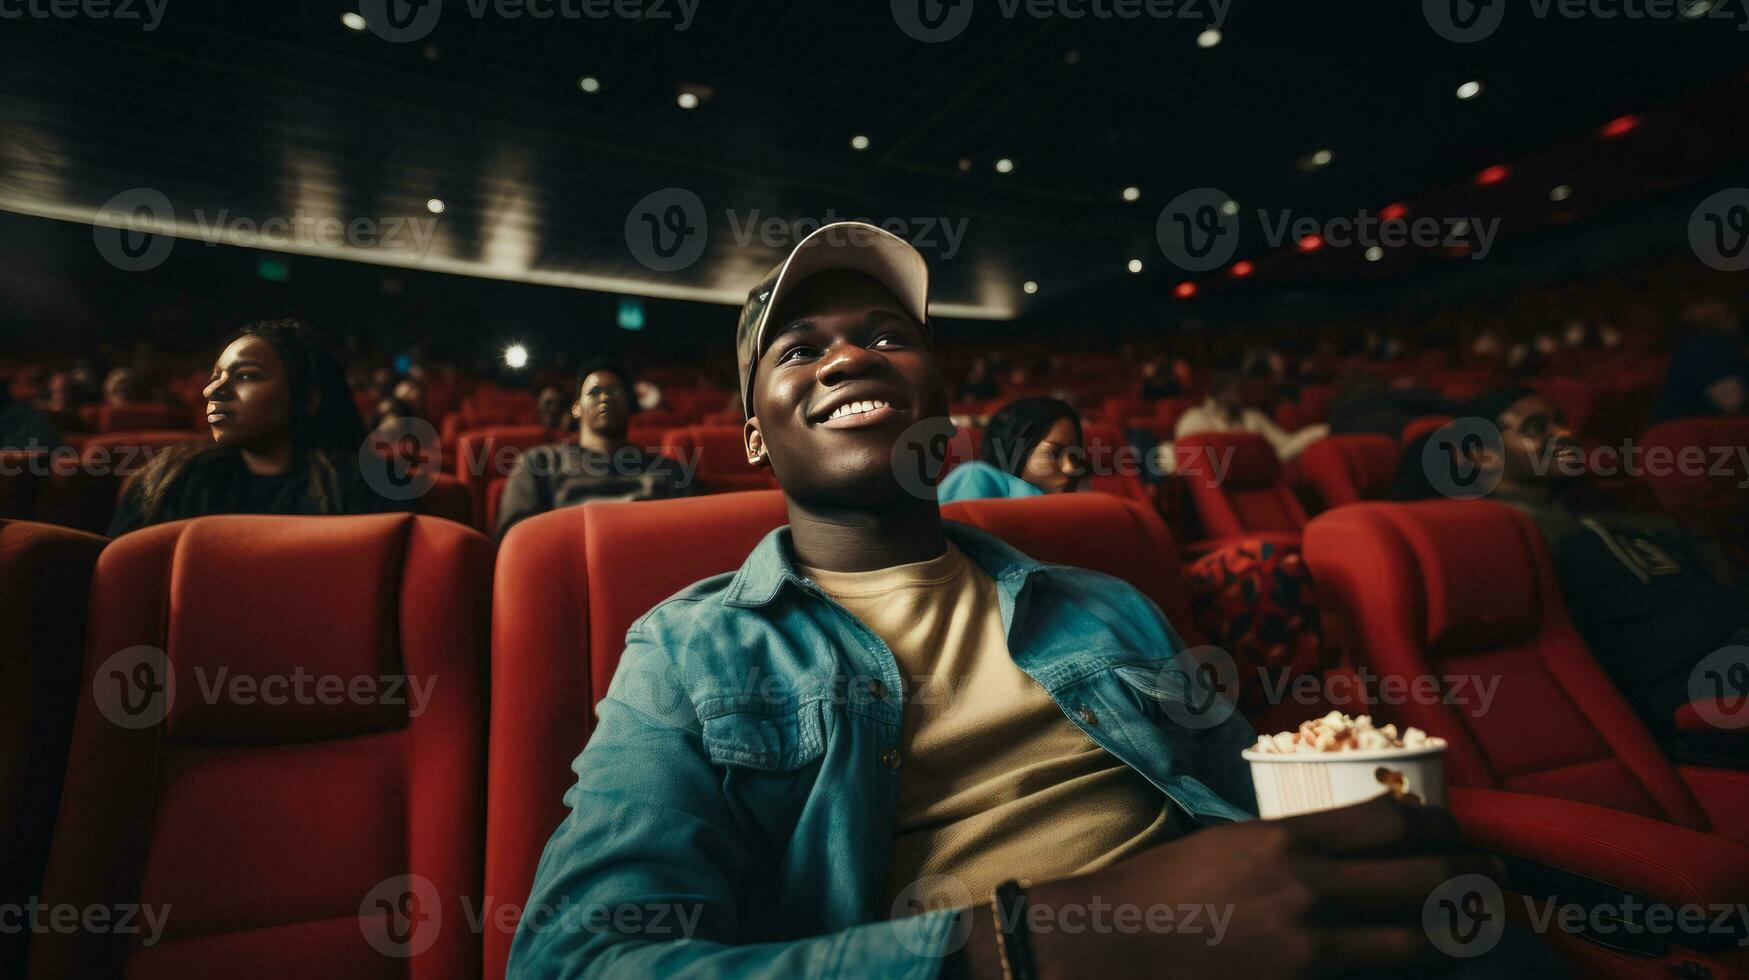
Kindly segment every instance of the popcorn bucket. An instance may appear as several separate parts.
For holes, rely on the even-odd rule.
[[[1261,818],[1276,818],[1336,808],[1368,800],[1387,793],[1409,802],[1431,805],[1444,805],[1443,757],[1445,744],[1431,746],[1360,751],[1275,753],[1246,749],[1241,755],[1250,765]]]

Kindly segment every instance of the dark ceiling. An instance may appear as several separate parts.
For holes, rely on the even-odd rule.
[[[679,0],[615,0],[671,19],[534,18],[529,9],[613,10],[608,0],[449,0],[428,36],[399,44],[341,23],[352,2],[167,2],[154,30],[137,21],[33,18],[0,21],[0,210],[85,222],[112,196],[139,186],[163,192],[185,237],[237,218],[321,218],[434,221],[428,250],[353,247],[341,257],[520,281],[719,302],[735,301],[789,240],[745,237],[754,221],[850,216],[901,221],[933,257],[942,313],[1003,318],[1128,277],[1125,262],[1138,257],[1162,299],[1187,274],[1170,268],[1153,236],[1161,206],[1181,190],[1217,186],[1242,204],[1247,222],[1238,257],[1257,260],[1256,284],[1364,281],[1448,258],[1435,248],[1369,264],[1355,248],[1302,257],[1264,240],[1253,209],[1325,219],[1402,201],[1416,214],[1501,217],[1503,238],[1583,220],[1641,196],[1700,186],[1749,159],[1749,5],[1732,1],[1699,22],[1560,16],[1563,5],[1511,4],[1498,31],[1476,44],[1445,40],[1413,0],[1237,1],[1221,13],[1222,44],[1205,50],[1195,40],[1216,18],[1210,0],[1166,4],[1184,17],[1124,20],[1061,13],[1109,9],[1113,0],[973,0],[965,32],[943,43],[922,44],[899,27],[908,0],[701,0],[683,31]],[[646,196],[673,187],[697,194],[709,232],[703,256],[680,270],[651,269],[628,243],[628,216]],[[1618,141],[1599,137],[1599,127],[1631,112],[1641,125]],[[1496,163],[1513,168],[1501,185],[1476,187],[1474,175]],[[1323,147],[1335,154],[1331,165],[1308,173],[1295,162]],[[1481,97],[1461,102],[1452,93],[1468,78],[1485,83]],[[683,88],[706,96],[692,111],[676,105]],[[1559,182],[1576,188],[1564,205],[1547,199]],[[966,229],[951,256],[943,226]],[[435,196],[447,206],[434,220],[424,202]],[[580,91],[581,76],[599,79],[598,93]]]

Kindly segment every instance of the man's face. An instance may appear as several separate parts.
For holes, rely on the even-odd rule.
[[[1512,403],[1497,419],[1502,435],[1504,479],[1520,484],[1553,482],[1582,476],[1584,457],[1561,410],[1540,394],[1530,394]]]
[[[804,280],[771,316],[766,345],[755,368],[752,417],[744,429],[749,457],[768,463],[792,500],[840,506],[877,506],[904,492],[893,473],[893,456],[900,434],[920,419],[947,415],[945,385],[919,325],[908,316],[896,296],[870,277],[845,270],[830,270]]]
[[[580,387],[578,400],[572,411],[584,428],[603,435],[617,436],[625,434],[629,420],[631,395],[626,381],[613,371],[603,370],[593,372],[585,377]]]
[[[537,397],[537,416],[541,423],[549,428],[558,428],[564,420],[567,410],[565,403],[566,393],[564,389],[558,386],[549,386],[542,389]]]

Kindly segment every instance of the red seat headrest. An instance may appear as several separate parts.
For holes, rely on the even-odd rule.
[[[1244,432],[1205,432],[1187,436],[1177,441],[1175,448],[1179,472],[1187,476],[1217,484],[1229,491],[1238,491],[1265,488],[1281,481],[1281,463],[1272,446],[1261,436]]]
[[[1425,615],[1421,634],[1431,656],[1502,647],[1527,640],[1535,634],[1541,614],[1533,536],[1540,533],[1526,515],[1490,501],[1429,501],[1379,509],[1375,512],[1395,527],[1410,551],[1421,578]]]

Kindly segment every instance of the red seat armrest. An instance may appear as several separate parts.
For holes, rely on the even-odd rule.
[[[1468,787],[1449,787],[1447,801],[1468,843],[1492,851],[1582,875],[1670,905],[1729,905],[1749,901],[1749,849],[1718,836],[1616,810],[1557,798]]]

